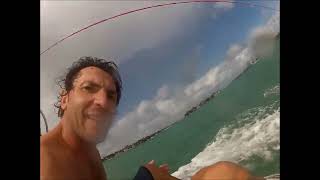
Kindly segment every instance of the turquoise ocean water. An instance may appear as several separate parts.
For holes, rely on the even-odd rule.
[[[273,54],[260,60],[254,64],[238,78],[233,81],[214,98],[193,113],[144,143],[119,155],[112,159],[103,162],[109,180],[119,180],[132,179],[140,166],[153,159],[157,162],[158,165],[165,163],[169,164],[171,174],[179,178],[186,179],[196,172],[200,168],[214,163],[221,160],[227,160],[239,163],[252,171],[254,175],[266,176],[272,174],[279,173],[280,169],[280,94],[280,59],[279,40],[274,47]]]

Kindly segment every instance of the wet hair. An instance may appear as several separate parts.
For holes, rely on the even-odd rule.
[[[58,80],[58,84],[63,91],[60,92],[58,96],[58,102],[54,104],[55,108],[59,109],[58,110],[58,117],[62,117],[64,113],[64,111],[61,107],[61,103],[62,97],[68,94],[73,87],[74,80],[78,78],[80,70],[81,70],[87,67],[91,67],[91,66],[99,68],[109,74],[112,78],[115,83],[117,96],[117,100],[116,102],[118,106],[121,96],[122,86],[122,82],[118,68],[116,64],[112,61],[108,61],[94,57],[81,57],[78,61],[74,62],[68,69],[66,74],[62,78]]]

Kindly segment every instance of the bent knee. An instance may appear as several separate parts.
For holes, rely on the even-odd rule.
[[[250,175],[248,171],[248,170],[232,162],[226,161],[219,161],[219,162],[201,169],[194,175],[192,179],[194,180],[207,179],[245,179],[251,176]]]
[[[233,169],[233,170],[235,169],[247,171],[246,169],[235,163],[228,161],[220,161],[216,163],[209,166],[207,166],[211,168],[224,169]]]

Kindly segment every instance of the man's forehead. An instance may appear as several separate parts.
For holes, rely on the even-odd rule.
[[[80,70],[78,76],[75,81],[81,82],[86,81],[93,81],[97,83],[101,83],[112,82],[113,85],[114,83],[112,76],[108,73],[101,69],[96,67],[90,66],[91,67],[87,67]]]

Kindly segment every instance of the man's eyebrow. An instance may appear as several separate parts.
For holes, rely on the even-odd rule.
[[[81,85],[88,84],[93,86],[100,87],[100,85],[92,81],[88,80],[85,81],[80,84]]]
[[[85,84],[88,84],[92,86],[101,88],[101,84],[100,86],[99,84],[94,82],[94,81],[93,81],[88,80],[84,81],[79,85],[82,86]],[[112,89],[107,89],[106,91],[108,94],[115,95],[117,94],[117,91]]]

